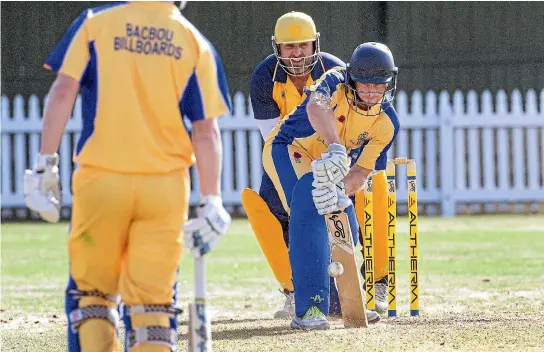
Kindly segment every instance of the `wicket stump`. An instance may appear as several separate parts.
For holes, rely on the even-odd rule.
[[[373,215],[372,181],[372,175],[369,175],[364,186],[364,239],[363,237],[365,271],[366,301],[366,308],[369,310],[375,310],[375,288],[374,265],[374,261],[373,222],[374,224]]]
[[[389,161],[386,168],[387,184],[387,196],[388,212],[387,216],[388,226],[388,317],[397,317],[396,261],[396,229],[397,211],[396,188],[396,165],[407,165],[408,216],[409,226],[410,290],[410,316],[419,316],[419,276],[418,219],[417,198],[416,165],[415,160],[400,157]],[[374,267],[373,229],[372,176],[369,176],[368,180],[364,187],[365,201],[364,207],[365,211],[364,234],[365,272],[365,277],[367,292],[367,309],[375,310]]]

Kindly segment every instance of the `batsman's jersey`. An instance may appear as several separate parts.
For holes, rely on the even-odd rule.
[[[45,67],[78,80],[81,84],[83,127],[77,146],[75,161],[82,165],[123,173],[154,174],[183,169],[193,164],[195,159],[192,144],[183,122],[182,115],[193,121],[217,117],[228,112],[231,104],[222,63],[213,46],[193,25],[182,16],[178,8],[171,3],[159,2],[136,2],[111,4],[84,11],[74,22],[45,62]]]
[[[301,95],[287,74],[280,66],[275,55],[270,55],[258,65],[252,75],[250,95],[255,119],[260,120],[274,119],[278,117],[284,117],[298,105],[303,102],[306,97],[305,92]],[[338,58],[330,54],[322,52],[318,60],[307,80],[306,86],[310,86],[326,71],[334,67],[345,67],[345,63]]]
[[[389,102],[383,103],[383,111],[375,116],[364,116],[355,112],[350,106],[346,95],[344,83],[346,79],[346,70],[342,68],[334,68],[327,72],[311,86],[307,88],[308,96],[298,107],[283,119],[280,123],[269,135],[266,144],[285,144],[293,146],[301,156],[305,156],[312,160],[319,158],[327,149],[323,139],[313,128],[308,118],[306,108],[311,92],[321,91],[330,94],[339,138],[342,145],[346,147],[348,154],[355,150],[362,150],[357,160],[356,164],[361,167],[372,170],[385,168],[386,154],[399,129],[399,121],[394,108]],[[376,165],[379,158],[381,165]],[[379,109],[378,105],[372,109]]]

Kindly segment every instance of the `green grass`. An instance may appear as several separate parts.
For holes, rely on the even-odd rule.
[[[385,320],[367,329],[343,329],[341,322],[332,322],[332,330],[323,332],[299,332],[288,329],[289,321],[276,321],[270,318],[283,301],[283,296],[276,291],[278,287],[247,222],[243,220],[236,220],[230,232],[208,259],[208,287],[213,325],[214,347],[216,351],[416,351],[457,350],[487,351],[506,350],[544,350],[544,216],[516,216],[459,217],[454,219],[420,218],[421,318],[408,317],[408,240],[406,219],[400,219],[398,227],[398,290],[400,317],[395,320]],[[2,338],[1,351],[65,351],[66,320],[63,311],[63,292],[67,277],[67,224],[49,225],[38,223],[2,225],[2,315],[0,323]],[[185,306],[191,300],[193,276],[191,257],[187,255],[182,259],[180,281],[180,303]],[[186,351],[186,312],[181,317],[179,348]]]

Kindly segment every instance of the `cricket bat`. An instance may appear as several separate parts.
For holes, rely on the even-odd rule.
[[[355,257],[355,250],[348,217],[346,213],[338,211],[325,215],[332,261],[340,262],[344,269],[343,273],[336,278],[342,311],[342,316],[344,327],[367,327],[367,320],[360,280]]]
[[[208,315],[206,303],[206,279],[205,256],[194,257],[195,283],[195,292],[194,303],[189,304],[188,344],[188,352],[212,352],[211,327],[211,322]]]

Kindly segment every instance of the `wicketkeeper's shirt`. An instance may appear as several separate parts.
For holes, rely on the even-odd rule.
[[[195,160],[192,144],[183,122],[182,115],[193,121],[219,117],[228,112],[231,107],[229,92],[221,60],[211,43],[182,15],[177,7],[171,3],[155,2],[135,2],[110,4],[85,11],[76,19],[45,62],[45,67],[80,81],[83,106],[83,129],[77,145],[75,161],[83,165],[124,173],[164,173],[190,166]]]
[[[250,87],[250,93],[252,106],[255,119],[260,120],[266,120],[278,118],[282,118],[292,111],[296,106],[303,102],[306,97],[304,91],[301,95],[287,73],[279,66],[278,60],[275,55],[270,55],[258,65],[252,75]],[[317,59],[318,61],[309,75],[307,79],[306,86],[312,85],[324,73],[328,70],[334,67],[345,67],[345,63],[338,58],[322,51]]]

